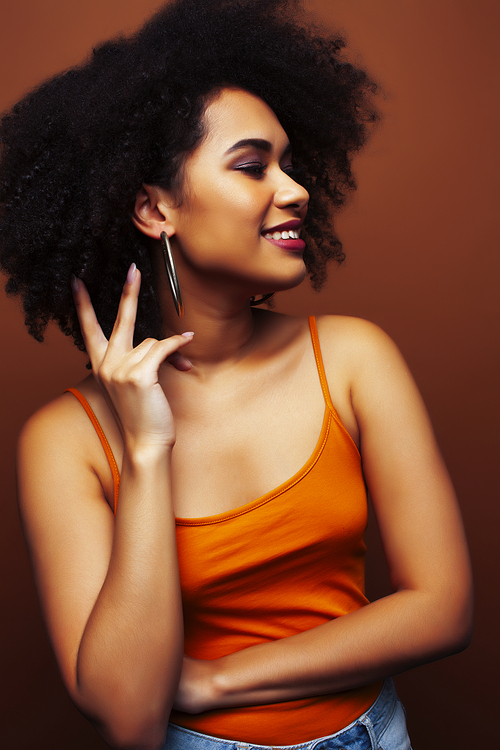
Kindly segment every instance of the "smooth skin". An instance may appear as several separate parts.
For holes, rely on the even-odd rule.
[[[297,285],[306,274],[301,254],[266,240],[266,231],[288,221],[305,219],[308,193],[294,181],[287,137],[271,109],[253,94],[228,88],[208,104],[205,116],[208,135],[186,161],[181,196],[146,184],[139,193],[132,221],[151,238],[167,338],[145,341],[135,348],[132,343],[141,272],[132,266],[125,284],[115,327],[108,342],[102,333],[83,282],[74,282],[75,300],[93,373],[79,386],[98,416],[120,467],[122,480],[116,518],[112,512],[112,474],[92,425],[74,397],[67,393],[41,410],[26,425],[19,444],[20,505],[47,625],[63,678],[72,698],[113,747],[154,750],[163,746],[171,705],[192,713],[218,707],[276,702],[353,688],[463,649],[469,640],[471,624],[471,578],[463,531],[453,489],[435,442],[422,400],[398,350],[383,332],[365,321],[337,316],[320,317],[318,328],[331,395],[342,422],[362,452],[364,472],[380,527],[395,593],[359,610],[301,634],[257,646],[209,662],[183,657],[183,629],[174,517],[206,516],[231,510],[267,492],[297,472],[314,450],[325,410],[306,321],[249,307],[249,296]],[[164,230],[171,238],[187,313],[181,322],[175,316],[162,263],[159,236]]]

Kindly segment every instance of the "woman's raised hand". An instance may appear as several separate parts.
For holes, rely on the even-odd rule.
[[[192,340],[193,333],[186,333],[159,340],[147,338],[134,348],[133,343],[134,330],[141,279],[139,270],[133,263],[128,272],[112,334],[107,341],[98,321],[87,290],[83,282],[78,279],[73,279],[73,294],[84,341],[91,363],[94,376],[103,389],[105,397],[112,409],[123,436],[125,446],[134,450],[150,447],[172,447],[175,441],[175,428],[171,410],[158,378],[161,364],[167,359],[177,370],[186,371],[193,365],[178,351]]]

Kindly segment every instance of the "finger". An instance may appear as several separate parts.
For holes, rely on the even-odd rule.
[[[176,369],[180,371],[189,371],[193,366],[191,362],[187,358],[177,351],[165,360]]]
[[[177,351],[192,340],[193,333],[177,335],[159,341],[151,338],[144,340],[122,358],[117,368],[108,355],[100,370],[99,377],[107,381],[111,379],[126,382],[130,379],[137,382],[141,382],[145,385],[150,385],[158,382],[158,370],[163,363],[172,361],[173,366],[182,371],[186,371],[192,368],[192,363]]]
[[[135,263],[132,263],[128,271],[126,280],[124,284],[117,314],[110,340],[111,350],[117,347],[121,350],[130,351],[133,347],[133,341],[139,293],[141,284],[141,276],[140,272],[136,267]]]
[[[187,345],[192,339],[194,334],[190,332],[184,334],[172,336],[168,338],[159,341],[147,340],[137,347],[134,351],[131,357],[136,358],[139,348],[145,345],[144,350],[135,363],[133,369],[136,376],[141,372],[150,374],[157,373],[162,363],[174,357],[174,361],[173,365],[178,369],[186,370],[191,369],[192,365],[184,356],[179,360],[177,356],[178,350]]]
[[[93,368],[98,367],[103,358],[107,348],[108,342],[97,319],[88,291],[83,281],[73,276],[71,280],[71,284],[75,306],[86,350],[92,364]]]

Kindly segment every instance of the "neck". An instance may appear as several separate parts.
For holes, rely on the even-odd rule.
[[[155,266],[158,282],[157,291],[160,301],[163,323],[163,333],[165,337],[193,330],[195,336],[184,353],[200,373],[225,364],[235,364],[251,352],[259,327],[260,314],[250,306],[250,292],[234,287],[234,281],[224,283],[220,278],[211,278],[194,272],[184,264],[181,257],[177,256],[176,263],[180,282],[184,311],[182,319],[177,316],[162,257],[156,248]]]
[[[178,318],[166,277],[158,288],[163,320],[163,333],[164,337],[193,330],[195,336],[184,353],[198,371],[209,369],[225,364],[235,364],[250,352],[257,332],[259,315],[254,313],[247,297],[240,294],[231,297],[208,285],[183,284],[182,294],[185,316]]]
[[[256,330],[255,318],[247,300],[238,306],[219,299],[211,301],[185,293],[183,295],[185,311],[184,318],[177,318],[172,302],[164,311],[164,336],[187,331],[193,331],[195,335],[185,354],[196,368],[208,368],[226,363],[233,363],[239,360],[250,351]]]

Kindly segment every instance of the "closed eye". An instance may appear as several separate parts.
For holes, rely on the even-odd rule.
[[[249,174],[253,176],[261,176],[264,174],[268,164],[263,164],[259,162],[250,162],[252,163],[241,164],[236,167],[236,170]]]

